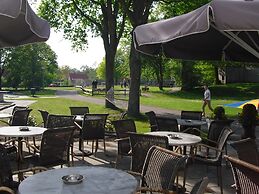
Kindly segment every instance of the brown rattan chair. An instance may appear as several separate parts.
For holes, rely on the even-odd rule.
[[[140,193],[148,191],[151,193],[168,193],[171,191],[175,191],[175,193],[178,193],[178,187],[175,181],[179,168],[185,163],[188,157],[187,156],[183,156],[177,153],[171,151],[167,149],[156,146],[151,146],[146,155],[144,165],[143,163],[143,168],[140,175],[141,176],[140,187],[139,191]]]
[[[130,145],[129,135],[128,132],[136,133],[136,128],[134,120],[130,119],[126,119],[124,120],[120,120],[112,121],[112,123],[115,129],[116,133],[116,140],[118,144],[117,159],[116,157],[115,167],[117,167],[118,161],[120,157],[125,156],[131,156],[130,151],[131,148]]]
[[[12,171],[10,159],[5,147],[1,144],[0,145],[0,193],[4,193],[8,192],[9,193],[13,193],[17,190],[19,183],[20,182],[14,181],[13,176],[19,174],[19,178],[24,178],[23,175],[23,173],[29,172],[33,172],[46,170],[46,168],[42,167],[38,167],[25,169],[17,171]]]
[[[28,156],[24,158],[25,162],[26,162],[35,166],[54,167],[54,166],[66,164],[66,165],[70,166],[69,159],[69,147],[71,144],[73,136],[73,133],[76,127],[74,126],[70,126],[68,127],[61,127],[45,130],[42,136],[41,143],[41,144],[39,149],[31,145],[27,145],[33,148],[36,152],[36,154]]]
[[[71,115],[61,115],[49,114],[47,118],[46,125],[45,127],[49,129],[53,129],[61,127],[70,127],[75,126],[75,116]],[[74,130],[73,138],[70,147],[71,151],[71,155],[72,165],[74,162],[74,152],[73,145],[74,139],[78,138],[80,133],[79,130],[78,131],[76,127],[76,130]]]
[[[178,126],[177,119],[173,118],[165,117],[161,116],[157,116],[154,111],[150,111],[145,113],[149,120],[151,131],[173,131],[177,132],[179,131]]]
[[[181,113],[181,119],[194,120],[201,120],[202,118],[202,112],[200,111],[188,111],[182,110]],[[188,128],[188,126],[181,125],[180,127],[180,131],[182,131]],[[194,126],[192,127],[200,129],[200,126]]]
[[[49,113],[48,111],[44,110],[38,110],[40,113],[42,117],[43,123],[43,127],[46,127],[48,117]]]
[[[27,126],[28,122],[28,118],[30,113],[32,110],[33,109],[24,109],[22,110],[16,110],[13,115],[11,119],[10,120],[9,125],[12,126]]]
[[[164,136],[159,136],[143,134],[131,133],[129,133],[131,149],[132,158],[131,161],[131,171],[139,173],[141,173],[145,159],[147,153],[151,146],[152,147],[154,145],[168,149],[169,147],[168,141],[168,137]]]
[[[26,106],[14,106],[12,112],[12,116],[16,110],[25,110],[29,108]]]
[[[233,142],[230,144],[236,151],[239,159],[249,163],[253,164],[257,166],[259,166],[259,156],[257,147],[256,143],[254,139],[246,138],[248,139],[244,139],[237,141]]]
[[[82,115],[82,116],[87,113],[89,113],[89,107],[69,107],[71,114],[72,115],[76,116],[77,115]]]
[[[77,127],[80,129],[79,142],[79,149],[84,152],[84,144],[83,146],[84,140],[92,140],[92,152],[93,154],[94,146],[94,141],[96,141],[95,154],[95,156],[98,148],[98,143],[99,139],[102,139],[103,140],[104,148],[104,153],[105,151],[105,125],[108,114],[85,114],[84,117],[82,126],[81,126],[76,123]],[[84,158],[84,153],[83,156]]]
[[[75,117],[71,115],[72,116],[68,115],[59,115],[49,114],[47,120],[46,124],[46,128],[52,128],[65,127],[74,126],[74,123]]]
[[[198,144],[197,147],[198,145],[201,149],[200,153],[196,153],[192,158],[196,163],[199,163],[208,166],[213,166],[217,167],[217,171],[218,185],[219,185],[221,189],[221,193],[223,193],[222,182],[222,155],[224,147],[228,138],[233,132],[230,127],[225,127],[222,131],[216,147],[212,147],[208,145],[204,144]],[[205,147],[205,152],[202,152],[204,149]]]
[[[188,128],[183,131],[183,132],[187,133],[191,133],[197,135],[199,134],[202,138],[202,143],[205,144],[210,145],[208,146],[216,147],[221,133],[224,128],[226,127],[230,127],[230,126],[233,121],[234,120],[215,120],[213,121],[212,121],[209,127],[208,133],[207,134],[199,129],[197,128]]]
[[[236,194],[258,194],[259,192],[259,167],[241,160],[229,156],[225,156],[225,158],[229,161],[231,166],[234,179],[235,182]]]

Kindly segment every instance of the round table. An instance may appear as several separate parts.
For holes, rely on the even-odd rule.
[[[27,178],[19,184],[18,193],[21,194],[72,194],[76,193],[93,194],[134,194],[138,186],[137,180],[131,175],[123,171],[117,169],[111,168],[100,167],[90,166],[85,166],[83,167],[73,167],[56,169],[50,170],[36,174]],[[80,174],[84,176],[84,181],[78,184],[70,185],[63,183],[62,176],[69,175],[72,174]]]
[[[0,113],[0,119],[8,119],[12,117],[12,115],[7,113]]]
[[[149,132],[146,134],[162,136],[166,136],[168,137],[169,145],[172,146],[190,146],[194,145],[202,141],[201,137],[191,134],[178,132],[160,131],[156,131],[154,132]],[[178,138],[173,138],[171,137],[178,136]]]
[[[31,137],[38,136],[44,134],[42,133],[48,129],[46,128],[38,127],[26,126],[3,126],[5,127],[0,127],[0,136],[13,138],[17,138],[18,142],[18,165],[21,160],[22,162],[23,157],[22,156],[22,139],[27,137]],[[28,131],[20,131],[20,128],[23,127],[28,127]]]

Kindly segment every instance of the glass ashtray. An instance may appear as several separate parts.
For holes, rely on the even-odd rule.
[[[172,139],[183,139],[177,134],[168,134],[168,137]]]
[[[25,126],[21,126],[23,127],[19,127],[19,130],[22,131],[29,131],[29,127]]]
[[[66,184],[78,184],[82,182],[84,178],[83,175],[77,174],[73,174],[69,175],[66,175],[62,177],[63,182]]]

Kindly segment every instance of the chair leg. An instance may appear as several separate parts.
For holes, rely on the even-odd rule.
[[[220,183],[220,186],[221,194],[223,194],[223,190],[222,179],[222,166],[220,166],[219,169],[219,174],[218,178]]]
[[[106,149],[105,138],[103,140],[104,150],[104,154],[106,151]]]

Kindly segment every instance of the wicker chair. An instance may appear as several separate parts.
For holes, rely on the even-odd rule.
[[[202,112],[200,111],[188,111],[182,110],[181,113],[181,119],[185,119],[196,120],[201,120],[202,118]],[[180,127],[180,131],[182,131],[188,128],[188,126],[185,126],[181,125]],[[194,126],[192,127],[200,129],[200,126]]]
[[[248,139],[243,139],[232,143],[230,144],[236,151],[239,159],[257,166],[259,166],[259,155],[256,143],[254,139],[246,138]]]
[[[48,117],[49,113],[48,111],[44,110],[38,110],[40,113],[42,117],[43,123],[43,127],[46,127]]]
[[[241,160],[229,156],[225,156],[225,158],[229,161],[231,166],[234,179],[235,182],[236,194],[258,194],[259,190],[259,167]]]
[[[19,182],[14,181],[13,176],[14,175],[19,174],[20,178],[25,178],[21,175],[23,175],[23,173],[30,172],[32,171],[34,173],[37,171],[42,171],[47,169],[43,167],[38,167],[25,169],[17,171],[12,171],[11,166],[10,160],[5,147],[1,144],[0,145],[0,193],[11,193],[13,194],[15,190],[17,190],[19,183]]]
[[[233,121],[234,120],[215,120],[211,122],[208,132],[208,134],[204,133],[204,132],[197,128],[188,128],[183,131],[183,132],[188,133],[197,134],[201,135],[202,139],[202,143],[206,144],[213,147],[216,147],[221,133],[224,128],[226,127],[230,127],[230,126]]]
[[[82,152],[84,148],[83,144],[85,139],[86,140],[92,140],[92,152],[93,154],[94,146],[94,141],[96,141],[95,154],[95,156],[98,148],[98,140],[101,139],[103,140],[104,148],[104,153],[106,149],[105,146],[105,125],[108,114],[85,114],[84,117],[82,126],[81,126],[76,123],[77,127],[80,129],[79,142],[79,148]]]
[[[29,115],[32,110],[33,109],[24,109],[22,110],[16,110],[13,115],[9,122],[9,125],[12,126],[27,126],[28,120]]]
[[[14,106],[12,112],[12,116],[16,110],[25,110],[29,108],[26,106]]]
[[[146,191],[150,191],[152,193],[168,193],[171,191],[177,191],[178,187],[175,182],[175,178],[180,167],[185,163],[186,163],[187,157],[157,146],[151,146],[147,153],[141,174],[140,189],[139,188],[140,193],[146,193]]]
[[[36,151],[36,154],[28,156],[24,158],[24,161],[35,166],[53,167],[54,166],[66,164],[70,167],[69,160],[69,147],[71,144],[73,136],[73,133],[75,129],[75,126],[71,126],[69,127],[60,127],[51,129],[44,131],[43,135],[42,136],[40,149],[37,148],[31,145],[28,145]]]
[[[198,163],[209,166],[215,166],[217,167],[218,181],[218,185],[219,185],[221,189],[221,193],[223,193],[222,182],[222,159],[222,155],[225,144],[228,138],[233,132],[230,127],[225,127],[222,131],[216,147],[213,147],[203,144],[196,145],[199,146],[201,148],[201,152],[205,147],[205,152],[203,153],[197,153],[191,158],[197,163]],[[216,154],[212,155],[211,151],[216,152],[214,153]]]
[[[168,149],[169,148],[168,139],[166,136],[160,136],[141,134],[133,133],[129,133],[131,149],[132,158],[131,163],[131,171],[139,173],[141,173],[145,159],[147,153],[151,146],[152,147],[154,145]]]
[[[77,115],[82,115],[82,116],[87,113],[89,113],[89,107],[69,107],[71,114],[72,115],[76,116]]]
[[[174,118],[170,118],[166,117],[158,116],[152,111],[144,113],[147,115],[147,116],[149,120],[151,131],[173,131],[177,132],[179,131],[178,126],[177,120]]]
[[[64,115],[59,115],[49,114],[48,117],[46,124],[46,128],[50,128],[65,127],[74,126],[74,122],[75,118],[74,116]]]
[[[120,120],[112,121],[112,123],[115,129],[116,133],[116,140],[118,144],[118,149],[117,156],[115,164],[115,167],[117,167],[118,161],[120,157],[125,156],[131,156],[130,152],[129,154],[131,148],[130,145],[129,135],[128,132],[136,133],[136,128],[134,120],[130,119],[126,119],[124,120]]]

